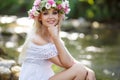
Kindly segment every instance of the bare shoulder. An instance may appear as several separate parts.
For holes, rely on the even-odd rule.
[[[32,42],[37,45],[43,45],[47,43],[44,39],[40,36],[35,35],[32,39]]]

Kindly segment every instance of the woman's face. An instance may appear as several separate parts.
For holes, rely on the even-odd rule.
[[[41,15],[39,19],[40,20],[42,21],[42,25],[46,27],[52,26],[56,26],[58,24],[59,18],[59,14],[57,10],[51,8],[51,9],[43,11],[42,11]]]

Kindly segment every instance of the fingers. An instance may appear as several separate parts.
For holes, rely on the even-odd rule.
[[[51,28],[58,27],[58,25],[53,26],[54,25],[52,25],[47,28]]]
[[[57,24],[56,26],[52,26],[48,27],[48,30],[51,36],[51,38],[55,38],[59,37],[58,28]]]
[[[87,78],[88,74],[88,70],[85,77],[85,80],[88,80],[88,76]]]
[[[56,27],[58,27],[58,25],[53,26]]]
[[[75,77],[74,80],[79,80],[79,77]]]
[[[88,74],[85,80],[96,80],[94,72],[92,72],[88,71]]]
[[[88,72],[85,80],[96,80],[95,74],[94,71],[89,68],[86,67],[87,71]]]

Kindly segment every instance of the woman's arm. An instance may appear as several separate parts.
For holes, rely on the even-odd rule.
[[[62,65],[63,65],[68,68],[72,66],[75,62],[75,60],[70,54],[62,42],[60,37],[59,36],[57,29],[58,31],[58,27],[53,26],[49,26],[51,27],[48,27],[48,30],[55,45],[57,49],[58,53],[58,57]]]
[[[56,56],[51,58],[48,60],[55,64],[63,68],[66,68],[67,70],[67,67],[61,63],[60,58],[59,60],[59,56]]]
[[[57,49],[59,58],[62,64],[68,68],[72,66],[75,62],[75,60],[71,55],[65,46],[62,42],[60,38],[54,38],[53,40],[55,45]]]
[[[58,53],[58,58],[56,58],[60,61],[55,61],[54,58],[52,62],[55,63],[59,64],[66,67],[66,68],[70,68],[74,63],[80,63],[76,61],[70,54],[66,48],[61,41],[61,40],[57,32],[58,32],[57,29],[57,27],[52,26],[51,25],[48,29],[54,43],[57,49]],[[90,69],[83,65],[83,66],[87,71],[86,80],[97,80],[95,78],[95,74],[93,70]]]
[[[58,56],[53,57],[49,59],[50,61],[59,66],[67,69],[68,68],[72,66],[72,64],[69,66],[61,62],[60,55],[58,53]],[[70,62],[69,60],[68,64]],[[67,61],[67,56],[66,59]],[[63,56],[62,58],[64,58]]]

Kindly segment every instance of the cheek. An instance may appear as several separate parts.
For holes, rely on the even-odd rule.
[[[59,21],[59,17],[57,15],[56,19],[57,23]]]
[[[47,19],[46,17],[42,17],[41,19],[42,23],[45,23]]]

